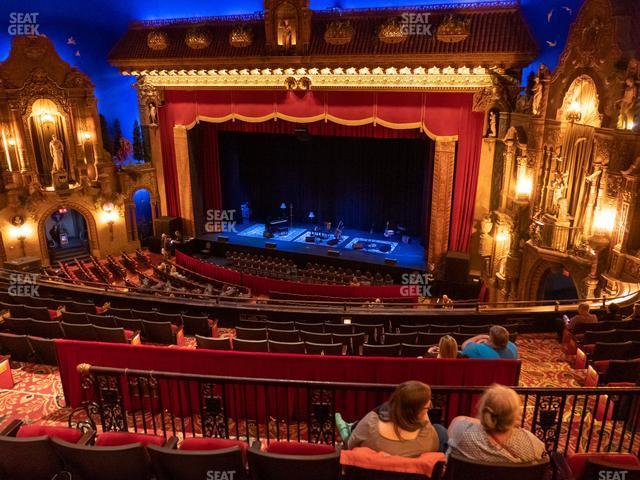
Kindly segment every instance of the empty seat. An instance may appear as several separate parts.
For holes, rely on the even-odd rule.
[[[241,319],[238,324],[237,327],[239,327],[251,329],[259,329],[266,328],[265,326],[267,321],[257,320]]]
[[[65,306],[66,311],[82,313],[96,314],[97,312],[96,307],[93,303],[81,302],[72,301]]]
[[[323,333],[324,331],[324,323],[313,323],[297,322],[296,321],[295,326],[298,330],[303,330],[308,332],[317,333]]]
[[[107,315],[86,314],[87,322],[96,326],[107,328],[118,328],[119,326],[116,321],[115,317]],[[136,329],[140,331],[140,328]]]
[[[309,332],[302,329],[299,333],[301,341],[316,343],[324,344],[328,344],[332,343],[332,333],[323,333]]]
[[[210,337],[212,333],[212,323],[207,316],[198,316],[182,315],[181,317],[185,335],[198,335],[208,337]]]
[[[268,335],[268,339],[277,342],[299,342],[299,334],[297,330],[277,330],[269,328],[267,331]]]
[[[88,341],[98,341],[98,339],[94,326],[89,324],[83,325],[68,324],[62,321],[62,327],[64,331],[66,338],[75,340]]]
[[[35,355],[36,363],[55,366],[58,365],[56,348],[54,340],[31,336],[29,336],[28,339]]]
[[[349,334],[353,333],[353,324],[335,323],[325,323],[324,330],[325,332],[330,333],[345,334]]]
[[[594,361],[605,360],[622,360],[628,358],[627,355],[633,344],[633,342],[629,341],[627,342],[618,342],[614,343],[596,342],[590,358]]]
[[[142,480],[151,478],[151,467],[148,455],[142,443],[134,443],[129,445],[104,447],[76,445],[56,439],[52,439],[53,446],[63,460],[67,470],[71,473],[73,479],[92,480]]]
[[[151,459],[154,469],[158,475],[160,480],[185,480],[214,478],[211,474],[214,470],[225,473],[227,479],[242,480],[248,478],[243,457],[243,450],[238,446],[233,446],[226,448],[206,448],[206,443],[195,450],[178,449],[178,450],[149,445],[147,449]],[[197,438],[194,440],[210,440]]]
[[[60,323],[56,321],[49,321],[31,320],[28,331],[28,335],[37,336],[37,337],[54,339],[57,338],[64,338],[65,334],[62,328]]]
[[[428,351],[430,347],[429,345],[422,345],[402,344],[400,356],[405,357],[413,358],[422,357],[430,357],[433,356],[429,354]]]
[[[326,445],[308,444],[293,442],[271,442],[265,451],[261,451],[258,447],[258,443],[248,450],[248,461],[253,480],[296,480],[300,479],[311,480],[339,480],[341,468],[339,460],[340,455],[333,447]]]
[[[367,357],[376,356],[399,356],[401,349],[401,343],[378,345],[365,343],[362,347],[362,355]]]
[[[223,350],[231,350],[231,343],[230,338],[215,338],[207,337],[196,335],[196,344],[198,349]]]
[[[85,313],[72,312],[64,311],[61,315],[61,320],[67,323],[74,324],[82,324],[93,323],[87,319],[87,314]]]
[[[479,334],[469,333],[463,333],[453,332],[452,335],[460,347],[466,341],[472,339],[478,335]],[[513,338],[510,338],[511,341],[513,341]]]
[[[283,342],[268,340],[268,348],[270,352],[275,353],[282,353],[301,354],[305,354],[305,346],[304,342]]]
[[[445,334],[437,333],[433,333],[419,332],[417,340],[417,344],[422,345],[433,345],[438,344],[440,339]]]
[[[354,333],[365,333],[365,341],[370,344],[379,344],[381,341],[382,335],[384,331],[384,324],[368,324],[352,323]]]
[[[293,321],[276,321],[270,320],[265,322],[264,327],[272,329],[283,330],[293,330],[295,329],[295,325]]]
[[[28,362],[33,361],[35,354],[27,336],[25,335],[19,335],[4,333],[0,333],[0,347],[2,351],[9,354],[12,360],[17,361]]]
[[[48,321],[52,320],[52,316],[56,312],[45,307],[41,307],[27,306],[25,308],[29,317],[37,320]]]
[[[267,340],[267,328],[256,329],[252,329],[239,327],[236,327],[235,334],[236,338],[244,340]]]
[[[417,340],[417,334],[412,332],[407,333],[385,333],[383,337],[383,344],[399,344],[404,343],[411,344],[415,344]]]
[[[612,383],[630,383],[637,384],[640,379],[640,359],[633,360],[611,360],[606,370],[599,380],[604,385]]]
[[[343,343],[319,343],[309,342],[305,341],[306,354],[331,355],[342,355],[343,351]]]
[[[475,335],[484,334],[488,334],[489,330],[492,325],[459,325],[459,332],[462,334],[477,334]]]
[[[173,344],[181,345],[183,338],[183,330],[168,322],[157,322],[142,320],[143,325],[142,332],[144,340],[149,342],[168,345]]]
[[[128,343],[129,339],[126,332],[124,328],[111,328],[94,326],[95,332],[99,341],[103,342],[112,343]]]
[[[136,318],[134,317],[133,317],[130,309],[126,309],[110,307],[109,309],[103,312],[106,315],[110,315],[115,317],[124,318]]]
[[[247,352],[268,352],[268,344],[267,340],[252,340],[233,338],[232,340],[233,350]]]
[[[430,333],[439,333],[443,335],[450,334],[454,332],[457,332],[459,328],[459,325],[435,325],[431,324],[429,330]]]
[[[26,335],[29,333],[32,319],[28,318],[22,318],[6,317],[4,320],[4,327],[12,333],[19,335]]]
[[[424,332],[428,332],[431,325],[427,324],[417,324],[413,325],[401,324],[399,327],[399,332],[401,333]]]
[[[153,321],[158,321],[160,320],[156,317],[158,312],[154,311],[141,310],[131,309],[131,318],[136,318],[144,320]]]
[[[0,302],[0,311],[9,311],[10,316],[14,318],[30,318],[27,312],[26,307],[20,304],[9,304]]]
[[[347,355],[359,355],[361,347],[364,343],[365,337],[365,333],[360,333],[356,334],[332,334],[332,338],[335,343],[339,342],[347,347]]]

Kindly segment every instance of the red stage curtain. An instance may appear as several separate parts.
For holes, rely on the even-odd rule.
[[[165,91],[165,104],[160,110],[161,135],[168,213],[179,216],[180,212],[173,140],[173,125],[191,125],[197,118],[214,123],[221,123],[236,119],[236,124],[257,131],[262,127],[285,131],[291,128],[281,121],[272,122],[277,118],[291,122],[308,124],[312,134],[376,136],[393,138],[401,132],[414,136],[419,128],[425,128],[431,135],[457,137],[459,142],[453,196],[454,213],[451,226],[450,249],[467,251],[473,220],[483,123],[483,114],[472,111],[473,93],[377,92],[312,92],[252,91]],[[396,133],[381,133],[389,130]]]
[[[222,210],[222,198],[218,139],[218,131],[214,128],[207,128],[203,135],[202,141],[203,149],[202,168],[204,179],[202,183],[204,192],[204,206],[205,212],[210,209],[215,210]]]

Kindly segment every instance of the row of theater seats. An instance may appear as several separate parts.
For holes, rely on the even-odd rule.
[[[572,333],[566,332],[564,342],[568,353],[575,353],[576,357],[574,367],[578,369],[592,369],[597,379],[594,383],[603,385],[620,384],[634,385],[640,383],[640,320],[616,321],[607,321],[591,324],[578,324]]]
[[[231,439],[192,437],[179,441],[174,437],[128,432],[106,432],[98,434],[90,430],[85,432],[72,428],[37,425],[22,425],[20,421],[13,421],[0,432],[0,474],[4,480],[37,480],[70,478],[74,480],[192,480],[196,479],[255,480],[361,480],[414,480],[425,479],[464,480],[471,478],[478,480],[541,480],[552,475],[551,463],[547,460],[535,464],[495,465],[488,463],[476,463],[454,455],[447,458],[441,453],[428,453],[416,459],[374,455],[361,447],[343,452],[330,445],[288,441],[271,441],[264,445],[256,441],[249,449],[246,442]],[[640,460],[633,454],[610,453],[602,454],[586,453],[563,456],[554,452],[553,457],[553,476],[561,480],[636,479],[640,473]],[[424,473],[428,463],[430,474]]]
[[[24,335],[18,335],[6,333],[0,333],[0,351],[10,355],[12,361],[27,362],[56,366],[58,365],[55,343],[53,339]]]

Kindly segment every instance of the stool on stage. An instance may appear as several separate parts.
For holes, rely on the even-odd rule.
[[[10,361],[9,357],[0,356],[0,389],[6,389],[8,390],[14,388],[14,383],[11,370]]]

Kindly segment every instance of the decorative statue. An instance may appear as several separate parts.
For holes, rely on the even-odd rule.
[[[280,22],[280,27],[282,34],[282,45],[287,49],[291,47],[292,45],[293,34],[293,30],[292,26],[289,22],[289,20],[285,19]]]
[[[492,111],[490,112],[489,113],[489,137],[495,138],[497,135],[497,120],[496,113]]]
[[[568,212],[568,198],[564,197],[558,200],[558,209],[557,220],[560,221],[564,221],[568,220],[569,217]]]
[[[629,129],[633,127],[635,115],[635,108],[638,97],[638,89],[633,78],[627,78],[625,82],[626,87],[622,98],[616,102],[620,107],[620,112],[618,122],[618,129]]]
[[[532,108],[532,112],[534,116],[538,116],[542,113],[541,110],[543,95],[543,85],[540,80],[540,76],[536,76],[534,82],[533,88],[532,89],[533,95]]]
[[[158,125],[157,110],[155,103],[151,102],[150,102],[148,106],[149,120],[150,125]]]
[[[53,161],[52,168],[52,174],[59,171],[64,171],[63,151],[64,149],[62,142],[58,139],[56,134],[53,134],[49,143],[49,148],[51,157]]]
[[[492,219],[490,215],[486,215],[480,222],[479,255],[483,257],[487,256],[491,256],[492,252],[492,238],[490,234],[493,227]]]
[[[553,196],[552,203],[554,211],[559,213],[559,206],[560,200],[564,198],[567,190],[567,186],[566,181],[568,174],[564,174],[560,172],[556,172],[554,180],[552,184],[553,192]]]

